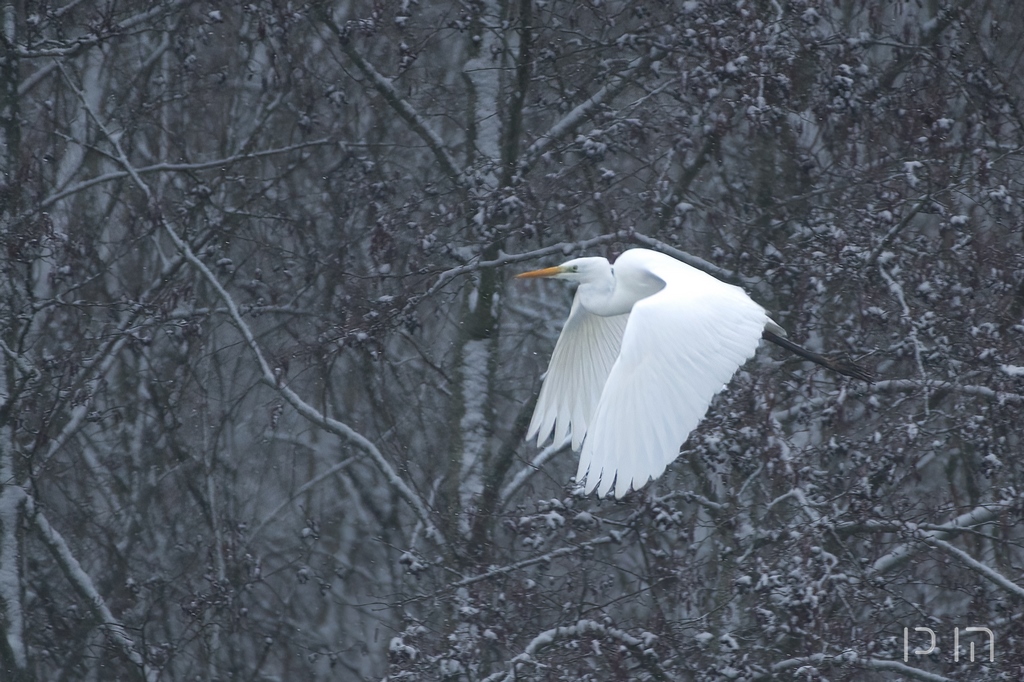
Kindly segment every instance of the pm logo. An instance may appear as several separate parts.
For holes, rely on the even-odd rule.
[[[967,627],[963,629],[964,634],[973,633],[985,633],[988,639],[989,661],[994,663],[994,633],[986,627]],[[934,631],[926,627],[914,627],[914,632],[926,632],[930,638],[930,643],[927,649],[914,649],[913,654],[918,655],[927,655],[933,653],[936,649],[937,638]],[[958,662],[960,657],[960,635],[961,631],[958,626],[954,631],[954,661]],[[904,661],[908,662],[910,650],[909,638],[909,628],[904,627]],[[969,653],[971,662],[975,661],[975,642],[969,641]]]

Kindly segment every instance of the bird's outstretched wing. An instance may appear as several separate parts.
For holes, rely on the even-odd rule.
[[[604,385],[617,356],[629,314],[603,317],[589,313],[581,306],[578,293],[573,302],[569,316],[556,343],[527,434],[527,441],[537,436],[539,446],[554,430],[554,442],[559,444],[571,430],[573,450],[579,449],[598,404]]]
[[[764,309],[749,298],[741,289],[721,282],[704,273],[659,255],[644,266],[667,283],[664,289],[634,304],[621,344],[619,356],[611,370],[584,441],[576,480],[586,479],[586,493],[596,489],[602,498],[615,484],[615,497],[622,497],[631,487],[638,488],[660,475],[677,456],[681,445],[701,420],[713,398],[746,360],[753,356],[768,319]]]

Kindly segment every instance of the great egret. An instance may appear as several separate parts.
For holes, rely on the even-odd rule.
[[[556,444],[571,433],[573,450],[581,450],[576,481],[586,480],[585,493],[596,490],[602,498],[614,487],[617,498],[661,475],[706,412],[712,400],[744,362],[752,356],[763,337],[829,368],[870,382],[870,374],[856,365],[844,363],[813,353],[784,338],[785,332],[742,290],[662,253],[640,248],[625,251],[612,265],[603,257],[576,258],[561,265],[519,274],[516,278],[555,278],[579,283],[568,318],[554,348],[526,438],[537,437],[538,445],[553,433]]]

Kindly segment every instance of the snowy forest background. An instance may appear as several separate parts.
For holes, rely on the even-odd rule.
[[[1024,459],[1022,451],[1024,392],[1024,4],[994,0],[689,0],[674,2],[526,0],[238,2],[23,1],[0,6],[0,366],[0,679],[33,680],[1019,680],[1024,678]],[[511,281],[512,274],[585,254],[612,256],[633,245],[663,250],[746,288],[799,343],[861,359],[879,378],[868,387],[764,346],[722,393],[664,478],[618,502],[574,494],[575,455],[560,443],[542,450],[523,439],[542,372],[572,296],[568,286]],[[994,631],[994,662],[985,636],[965,627]]]

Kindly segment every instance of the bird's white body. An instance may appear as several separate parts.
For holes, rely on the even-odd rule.
[[[766,326],[782,331],[744,291],[664,254],[644,249],[631,249],[620,255],[612,267],[605,258],[578,258],[557,267],[524,274],[528,277],[552,277],[580,282],[572,308],[554,350],[527,435],[543,443],[552,433],[557,443],[571,433],[573,450],[581,450],[577,480],[586,480],[586,493],[596,489],[602,497],[614,487],[616,497],[622,497],[631,487],[637,489],[662,474],[706,412],[712,400],[744,362],[753,356]]]

